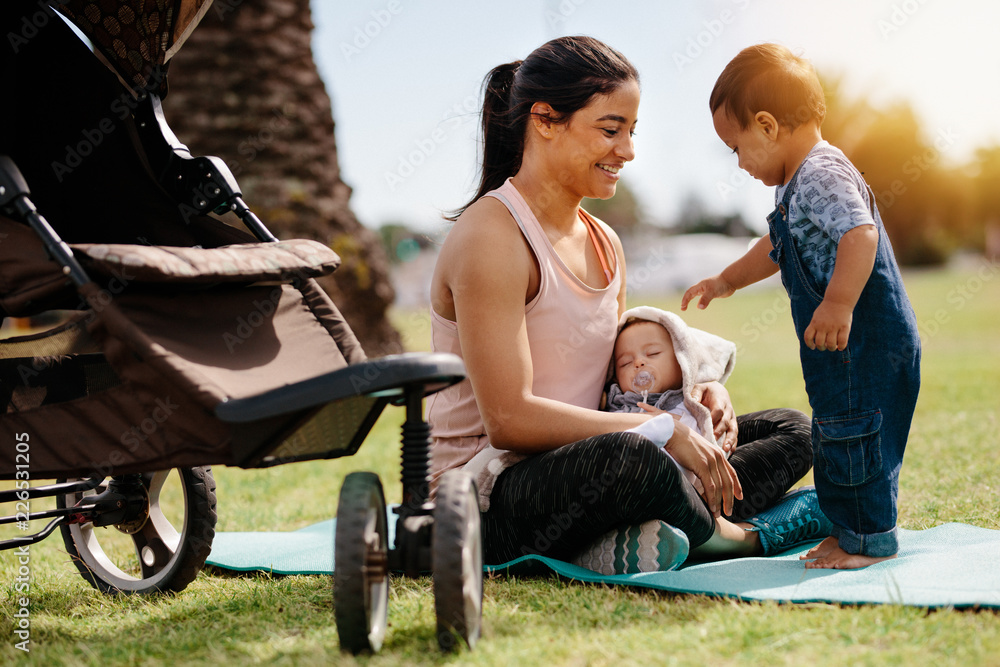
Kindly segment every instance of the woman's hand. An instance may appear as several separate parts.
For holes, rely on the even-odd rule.
[[[735,413],[729,393],[721,383],[714,382],[693,385],[692,390],[693,397],[710,410],[713,424],[713,431],[716,441],[725,452],[730,452],[736,447],[738,440],[738,427]]]
[[[735,471],[726,458],[725,453],[679,421],[675,425],[674,433],[665,447],[666,451],[682,466],[695,474],[703,486],[702,496],[715,517],[732,514],[734,498],[743,499],[742,488]]]

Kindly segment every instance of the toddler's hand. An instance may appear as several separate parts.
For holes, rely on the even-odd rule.
[[[641,401],[636,404],[646,413],[653,415],[665,414],[666,411],[655,407],[645,402]]]
[[[699,298],[698,309],[705,309],[712,300],[716,298],[724,298],[732,295],[736,291],[720,274],[715,276],[701,281],[687,290],[684,294],[681,301],[681,311],[686,310],[689,302],[696,298]]]
[[[816,309],[810,323],[804,333],[803,341],[809,349],[823,351],[843,351],[847,346],[853,317],[852,308],[825,300]]]

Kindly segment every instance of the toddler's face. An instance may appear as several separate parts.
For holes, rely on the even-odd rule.
[[[637,393],[647,390],[651,393],[658,393],[672,389],[680,389],[682,384],[682,373],[673,348],[671,337],[664,327],[654,322],[640,322],[629,326],[619,334],[615,346],[614,353],[616,380],[623,391],[633,391]],[[642,379],[652,376],[652,381],[644,383]],[[644,372],[649,375],[639,375]]]
[[[743,129],[735,119],[727,113],[724,107],[720,107],[713,115],[713,124],[720,139],[737,154],[739,167],[756,179],[769,186],[782,185],[785,181],[785,166],[783,157],[781,139],[775,140],[769,138],[766,130],[754,120],[748,128]],[[778,132],[775,127],[772,132]]]

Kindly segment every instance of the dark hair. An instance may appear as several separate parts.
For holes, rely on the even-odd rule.
[[[623,83],[632,80],[639,82],[638,70],[621,54],[597,39],[585,36],[566,36],[549,41],[533,51],[526,59],[497,66],[484,79],[484,98],[482,112],[482,161],[480,185],[474,198],[447,219],[454,220],[469,206],[488,192],[501,186],[507,178],[516,174],[521,165],[528,118],[535,102],[547,102],[558,115],[552,122],[566,122],[573,113],[586,106],[595,95],[611,93]]]
[[[825,96],[817,75],[809,61],[794,54],[784,46],[768,43],[745,48],[729,63],[720,75],[711,93],[709,103],[713,116],[721,106],[738,123],[741,129],[747,129],[758,112],[765,111],[771,113],[779,123],[793,130],[808,120],[823,122],[826,112]]]

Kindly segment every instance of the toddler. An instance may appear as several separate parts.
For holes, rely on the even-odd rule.
[[[871,190],[845,154],[822,139],[820,127],[825,115],[825,97],[815,72],[807,61],[772,43],[745,48],[723,70],[709,98],[715,130],[724,143],[738,155],[739,166],[766,185],[776,186],[775,209],[768,218],[769,234],[721,273],[689,288],[682,298],[681,309],[697,298],[700,307],[778,272],[789,295],[806,388],[813,414],[812,436],[816,490],[822,510],[834,524],[832,535],[803,556],[813,568],[859,568],[895,556],[898,550],[897,513],[898,477],[919,387],[920,344],[915,318]]]

